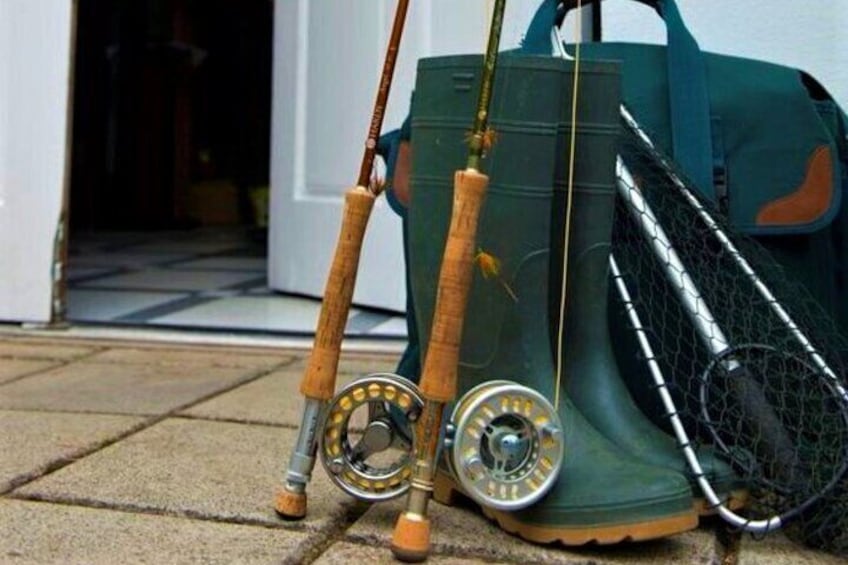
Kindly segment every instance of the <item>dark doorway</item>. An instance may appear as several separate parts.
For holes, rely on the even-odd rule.
[[[263,329],[253,319],[265,319],[264,305],[273,306],[266,280],[266,232],[269,171],[274,2],[270,0],[78,0],[70,209],[70,239],[67,274],[67,317],[71,322],[216,328],[239,323],[239,327]],[[238,320],[232,315],[244,311],[257,312],[251,320]]]
[[[270,134],[273,1],[269,0],[79,0],[76,64],[71,197],[71,234],[103,229],[139,231],[185,229],[211,225],[262,225],[262,200],[267,198]]]

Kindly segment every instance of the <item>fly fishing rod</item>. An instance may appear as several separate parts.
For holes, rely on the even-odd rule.
[[[276,512],[286,519],[299,519],[305,517],[307,506],[306,488],[315,464],[319,424],[327,404],[334,394],[342,341],[351,303],[365,230],[375,201],[383,188],[380,182],[370,180],[381,130],[409,4],[409,0],[399,0],[397,6],[356,186],[346,192],[341,229],[327,280],[312,351],[300,385],[305,402],[297,440],[291,455],[283,489],[278,492],[275,503]]]
[[[489,180],[481,171],[482,156],[491,138],[488,128],[488,119],[506,0],[496,0],[494,8],[482,73],[482,80],[474,123],[469,142],[469,151],[465,170],[455,172],[454,180],[453,205],[449,230],[439,276],[435,309],[429,342],[422,371],[420,390],[424,399],[424,406],[416,425],[415,455],[406,508],[399,516],[393,533],[392,552],[400,560],[417,562],[427,558],[430,548],[430,525],[427,508],[433,489],[444,408],[456,396],[460,340],[472,274],[472,266],[478,218]]]

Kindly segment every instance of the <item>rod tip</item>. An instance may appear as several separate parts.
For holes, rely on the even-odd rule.
[[[307,497],[305,493],[294,493],[282,488],[277,494],[275,500],[275,511],[281,517],[288,520],[298,520],[304,518],[306,514],[307,504]]]
[[[421,562],[427,559],[430,551],[430,521],[427,517],[413,516],[404,513],[399,516],[393,534],[391,548],[393,554],[398,560],[413,563]]]

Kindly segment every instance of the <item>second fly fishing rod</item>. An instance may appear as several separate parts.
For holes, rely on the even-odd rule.
[[[469,142],[469,151],[465,170],[457,171],[454,178],[453,205],[449,230],[439,276],[436,303],[429,343],[423,365],[420,387],[425,405],[416,424],[415,453],[406,508],[398,518],[392,538],[392,550],[396,558],[406,561],[422,561],[428,557],[430,546],[430,524],[426,510],[432,493],[445,405],[455,400],[460,343],[466,305],[472,277],[472,268],[478,219],[489,181],[489,177],[481,172],[481,161],[489,138],[488,119],[506,0],[496,0],[489,35],[476,114]]]
[[[346,192],[341,229],[327,280],[312,351],[299,389],[304,397],[304,407],[296,443],[291,454],[284,487],[276,496],[275,509],[283,518],[298,519],[305,517],[307,506],[306,488],[314,467],[321,418],[328,402],[334,395],[342,341],[351,303],[365,230],[375,201],[383,188],[379,182],[372,182],[371,176],[380,134],[410,0],[398,0],[391,32],[356,186]]]

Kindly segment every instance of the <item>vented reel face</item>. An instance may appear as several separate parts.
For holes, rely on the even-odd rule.
[[[446,458],[451,471],[465,493],[481,505],[500,510],[516,510],[530,506],[546,494],[557,480],[561,466],[565,447],[563,428],[557,412],[548,400],[534,390],[510,381],[489,381],[472,389],[459,401],[452,414],[446,444]]]
[[[414,424],[423,409],[423,400],[414,384],[399,376],[381,372],[356,380],[339,391],[327,407],[323,421],[319,451],[320,458],[332,481],[349,494],[361,500],[376,502],[400,496],[408,490],[411,470],[412,446],[414,442]]]

